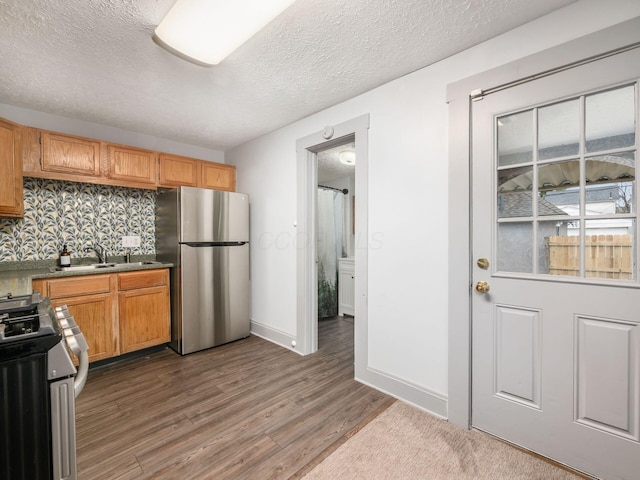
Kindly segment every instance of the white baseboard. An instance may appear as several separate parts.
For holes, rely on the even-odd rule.
[[[251,334],[255,335],[259,337],[302,355],[302,353],[296,350],[292,345],[292,341],[294,341],[295,337],[279,330],[266,326],[255,321],[251,320],[250,326]]]
[[[373,388],[405,402],[443,419],[448,419],[448,400],[446,395],[426,389],[407,381],[369,367],[363,372],[356,371],[356,380]]]

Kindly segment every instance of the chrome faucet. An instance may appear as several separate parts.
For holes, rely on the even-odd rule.
[[[90,248],[90,249],[96,252],[98,257],[98,263],[102,264],[103,263],[107,263],[107,259],[108,255],[107,250],[106,248],[100,245],[97,245]]]

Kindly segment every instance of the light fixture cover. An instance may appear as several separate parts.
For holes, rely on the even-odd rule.
[[[344,150],[339,153],[339,159],[341,163],[348,165],[355,165],[356,161],[355,151],[351,150]]]
[[[199,65],[212,66],[217,64],[291,5],[296,0],[177,0],[173,7],[155,30],[154,41],[172,53]]]

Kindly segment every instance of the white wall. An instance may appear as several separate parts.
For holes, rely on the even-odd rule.
[[[22,125],[74,135],[146,149],[201,159],[221,163],[225,161],[223,151],[183,143],[103,125],[18,107],[6,104],[0,104],[0,117]]]
[[[226,154],[227,162],[237,166],[238,190],[251,194],[252,210],[252,319],[254,323],[296,338],[296,250],[294,241],[296,216],[296,140],[321,130],[324,126],[340,123],[364,114],[370,114],[369,147],[369,278],[368,359],[363,359],[369,368],[418,390],[447,398],[447,281],[448,113],[444,94],[448,84],[640,15],[640,3],[636,0],[583,0],[487,42],[233,149]]]

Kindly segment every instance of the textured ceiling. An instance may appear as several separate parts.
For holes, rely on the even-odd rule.
[[[227,149],[352,97],[495,36],[574,1],[569,0],[299,0],[216,67],[205,68],[184,61],[163,50],[152,41],[152,33],[175,0],[0,0],[0,102],[108,125],[211,148]]]
[[[355,142],[348,142],[348,143],[318,152],[317,156],[318,166],[318,183],[320,184],[347,177],[355,177],[355,165],[348,165],[344,164],[339,161],[339,154],[344,150],[355,150]]]

